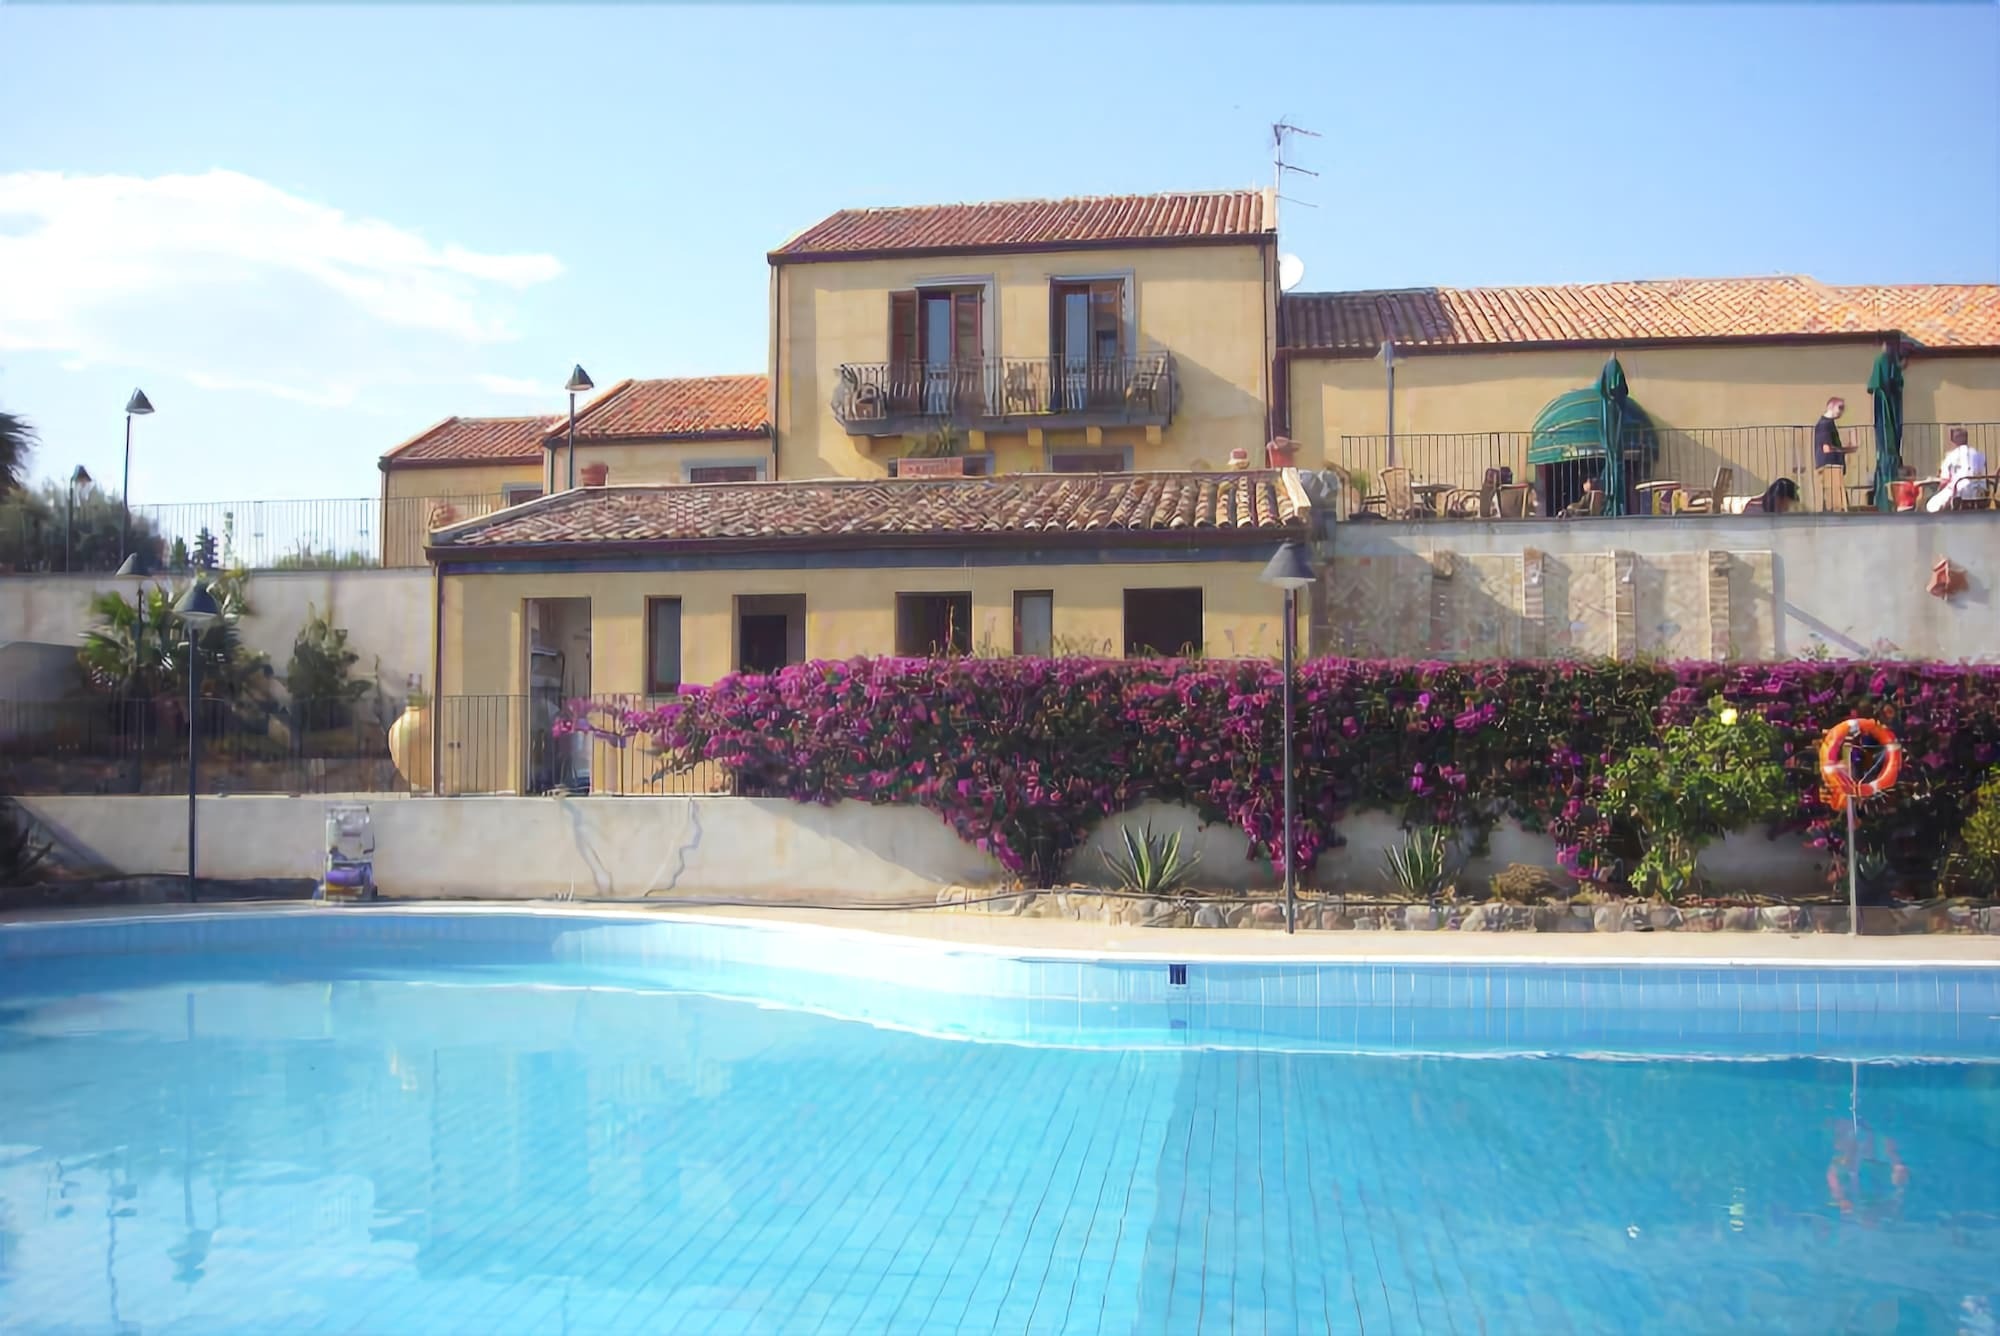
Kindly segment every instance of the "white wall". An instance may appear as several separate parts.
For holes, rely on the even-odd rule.
[[[996,862],[960,840],[935,814],[919,809],[846,803],[824,808],[770,798],[368,798],[377,840],[377,879],[384,894],[403,897],[623,899],[713,897],[750,900],[928,904],[945,886],[993,886],[1007,880]],[[57,837],[71,866],[100,873],[173,874],[186,871],[186,798],[47,796],[20,799]],[[222,879],[314,877],[321,871],[326,798],[243,796],[202,798],[199,804],[201,875]],[[1189,810],[1150,804],[1106,823],[1085,845],[1092,851],[1117,841],[1116,825],[1151,821],[1156,833],[1180,827],[1203,860],[1198,884],[1222,890],[1274,886],[1268,865],[1246,860],[1247,839],[1232,827],[1202,827]],[[1824,888],[1823,876],[1797,842],[1748,834],[1725,841],[1704,864],[1725,890],[1800,893]],[[1321,857],[1319,883],[1364,895],[1385,890],[1384,852],[1403,838],[1393,819],[1369,812],[1351,817],[1340,826],[1348,844]],[[1553,842],[1505,825],[1494,833],[1490,855],[1465,869],[1480,879],[1514,861],[1554,867]],[[1088,851],[1072,865],[1074,881],[1105,885],[1102,861]]]
[[[247,588],[253,614],[241,627],[246,645],[269,654],[274,671],[282,678],[297,634],[312,605],[349,633],[349,647],[360,656],[356,676],[372,674],[376,656],[380,657],[383,684],[392,696],[401,696],[412,673],[430,683],[433,582],[429,570],[288,571],[252,573]],[[91,622],[86,605],[95,592],[116,588],[130,597],[136,581],[105,574],[0,576],[0,642],[23,641],[76,645]]]
[[[1463,557],[1518,556],[1527,548],[1562,558],[1625,551],[1645,558],[1706,552],[1771,553],[1775,658],[1792,659],[1821,647],[1834,656],[1970,661],[2000,661],[2000,512],[1823,515],[1797,512],[1779,517],[1748,516],[1391,523],[1359,522],[1335,525],[1331,545],[1333,565],[1352,559],[1451,552]],[[1933,565],[1943,557],[1965,572],[1967,588],[1947,601],[1926,593]]]

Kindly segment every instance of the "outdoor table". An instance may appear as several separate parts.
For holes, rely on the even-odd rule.
[[[1864,484],[1846,484],[1847,504],[1849,510],[1873,510],[1874,482]]]
[[[1458,489],[1451,484],[1425,483],[1413,485],[1411,491],[1423,511],[1434,515],[1438,513],[1438,503],[1440,498]]]
[[[1679,481],[1662,480],[1640,484],[1634,489],[1643,497],[1645,514],[1654,515],[1672,514],[1674,498],[1683,486]]]

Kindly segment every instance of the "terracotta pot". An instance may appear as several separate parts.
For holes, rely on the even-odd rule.
[[[409,702],[402,714],[390,725],[387,738],[389,753],[398,773],[409,785],[412,791],[429,791],[432,781],[432,722],[427,706]]]
[[[607,464],[599,462],[583,464],[580,470],[582,485],[586,487],[604,487],[607,483],[609,469]]]
[[[1279,437],[1267,443],[1266,450],[1267,468],[1286,468],[1294,466],[1297,455],[1296,445],[1289,438]]]

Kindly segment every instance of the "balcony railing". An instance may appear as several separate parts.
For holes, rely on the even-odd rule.
[[[852,435],[886,436],[922,433],[944,423],[974,429],[1032,426],[1056,428],[1122,425],[1165,426],[1171,421],[1178,390],[1174,359],[1162,351],[1114,360],[997,357],[949,364],[855,363],[842,364],[832,406],[835,416]]]
[[[1412,485],[1436,496],[1450,492],[1478,493],[1490,468],[1509,471],[1514,482],[1532,485],[1543,514],[1561,508],[1580,490],[1583,479],[1600,475],[1603,463],[1598,456],[1539,466],[1530,463],[1531,433],[1526,430],[1444,434],[1348,435],[1340,437],[1333,463],[1371,492],[1379,491],[1385,468],[1407,468]],[[1731,469],[1726,495],[1755,497],[1781,476],[1798,482],[1802,508],[1818,509],[1813,461],[1812,425],[1711,428],[1662,428],[1629,434],[1626,447],[1629,511],[1644,510],[1646,498],[1636,490],[1643,484],[1673,481],[1688,489],[1712,488],[1722,467]],[[1935,477],[1950,446],[1949,431],[1963,426],[1973,446],[1985,453],[1990,465],[2000,465],[2000,423],[1908,423],[1902,431],[1901,462],[1919,478]],[[1844,470],[1854,505],[1867,503],[1862,491],[1874,480],[1877,457],[1876,435],[1871,423],[1842,423],[1842,444],[1854,447]],[[1343,487],[1338,513],[1348,519],[1361,499],[1357,487]]]

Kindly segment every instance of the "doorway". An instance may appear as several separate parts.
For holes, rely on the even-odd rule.
[[[806,603],[804,595],[755,595],[736,598],[737,644],[736,671],[763,674],[805,660],[805,633]]]
[[[591,695],[591,601],[587,598],[528,599],[525,604],[527,667],[526,717],[528,737],[526,791],[532,793],[559,791],[589,792],[592,758],[589,734],[579,732],[566,738],[556,738],[553,727],[569,703]]]

